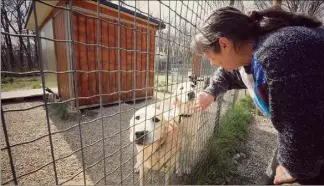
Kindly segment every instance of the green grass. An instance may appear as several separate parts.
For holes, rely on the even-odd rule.
[[[54,115],[58,117],[63,120],[67,120],[69,117],[69,110],[68,106],[64,103],[59,103],[55,104],[49,105],[49,111],[50,115]]]
[[[2,92],[6,92],[20,90],[30,89],[41,88],[41,81],[40,77],[7,77],[1,79],[1,90]]]
[[[20,90],[37,89],[42,88],[42,84],[40,75],[35,77],[7,77],[1,78],[1,91],[3,92],[16,91]],[[54,76],[50,75],[46,75],[45,80],[45,82],[46,86],[51,88],[53,87],[57,87],[56,79]]]
[[[220,120],[219,128],[217,134],[211,137],[209,141],[206,149],[207,153],[207,158],[197,171],[194,182],[190,184],[213,184],[211,185],[225,184],[227,183],[227,179],[231,173],[234,167],[232,160],[233,156],[238,153],[243,151],[243,149],[240,149],[239,144],[245,137],[247,133],[248,126],[252,118],[252,114],[254,106],[249,96],[239,100],[238,100],[234,106],[234,107],[229,109]]]

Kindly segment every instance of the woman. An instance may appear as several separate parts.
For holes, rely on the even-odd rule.
[[[199,33],[192,40],[191,47],[195,51],[204,55],[209,58],[211,64],[220,66],[211,79],[211,84],[204,91],[199,93],[197,97],[196,107],[204,110],[215,100],[216,96],[231,89],[248,89],[253,101],[267,118],[271,119],[274,126],[278,131],[278,147],[271,166],[273,174],[268,174],[268,179],[264,179],[261,184],[280,184],[292,182],[297,182],[303,184],[324,184],[324,81],[324,29],[320,28],[322,23],[302,15],[298,15],[284,11],[275,6],[263,11],[253,11],[249,17],[233,7],[227,7],[218,9],[211,14],[199,29]]]

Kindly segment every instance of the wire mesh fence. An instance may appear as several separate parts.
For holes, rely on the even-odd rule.
[[[36,58],[40,65],[39,70],[24,72],[1,71],[2,75],[13,75],[26,76],[30,74],[39,74],[43,100],[26,100],[22,103],[3,102],[1,109],[2,128],[1,151],[2,172],[1,183],[6,184],[126,184],[139,184],[145,181],[152,184],[179,183],[179,176],[194,174],[204,160],[204,148],[210,136],[217,132],[218,121],[223,112],[234,103],[238,96],[236,92],[229,92],[221,97],[205,112],[194,110],[193,106],[196,94],[205,87],[203,79],[211,75],[215,69],[206,59],[191,54],[189,46],[191,37],[198,31],[196,25],[211,11],[216,7],[222,6],[219,1],[107,1],[103,0],[91,1],[46,1],[36,0],[30,4],[25,27],[34,31],[36,35],[14,34],[2,31],[2,36],[30,38],[35,39]]]

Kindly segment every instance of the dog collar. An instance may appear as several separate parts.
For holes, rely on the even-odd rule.
[[[190,114],[181,114],[178,116],[182,117],[186,117],[185,118],[193,116]]]
[[[191,117],[193,115],[189,114],[180,114],[179,117],[179,123],[181,123],[181,119],[182,117],[187,118]]]

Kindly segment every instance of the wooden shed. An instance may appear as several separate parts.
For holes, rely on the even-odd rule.
[[[65,73],[57,74],[58,93],[61,100],[67,100],[72,99],[78,96],[79,104],[82,107],[94,106],[100,104],[99,72],[97,70],[102,69],[102,98],[103,104],[111,104],[119,101],[119,87],[122,93],[120,98],[123,102],[133,100],[134,92],[134,88],[136,88],[135,94],[137,99],[141,99],[153,96],[154,78],[155,37],[157,29],[164,29],[165,25],[161,23],[156,19],[117,5],[106,0],[100,0],[100,29],[98,33],[97,4],[97,0],[84,0],[72,1],[72,14],[67,10],[56,8],[46,5],[49,4],[70,8],[69,2],[65,0],[59,1],[44,1],[47,3],[36,2],[36,8],[39,30],[45,30],[45,27],[52,27],[53,34],[53,39],[60,40],[71,40],[75,42],[53,42],[53,53],[56,59],[51,61],[55,64],[57,72],[71,72]],[[35,30],[35,26],[34,11],[30,9],[27,19],[26,28]],[[47,51],[51,49],[43,47],[41,51]],[[74,107],[76,103],[72,101],[69,106]],[[75,77],[74,70],[74,61],[77,72]],[[120,86],[119,86],[118,73],[120,73]],[[120,21],[118,15],[118,10],[120,10]],[[75,78],[77,78],[77,87],[75,84]],[[118,54],[120,49],[120,58]],[[120,40],[120,48],[118,44]]]

